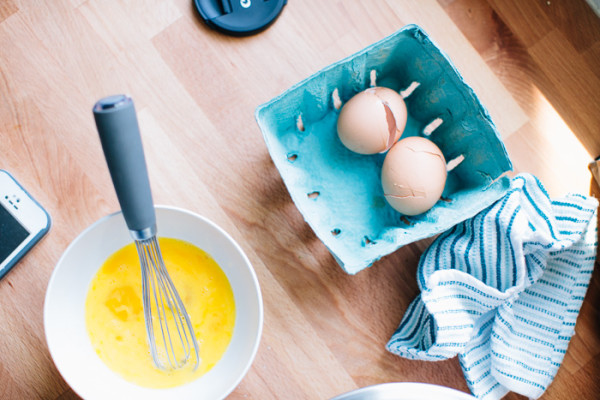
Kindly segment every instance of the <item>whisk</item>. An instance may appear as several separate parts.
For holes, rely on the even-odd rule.
[[[135,109],[132,99],[125,95],[116,95],[101,99],[93,106],[93,113],[104,153],[120,205],[131,236],[135,242],[141,266],[143,306],[147,337],[152,359],[156,367],[163,370],[177,369],[183,367],[190,359],[193,350],[195,357],[195,370],[200,362],[198,345],[190,318],[172,281],[165,266],[157,238],[156,219],[144,154]]]

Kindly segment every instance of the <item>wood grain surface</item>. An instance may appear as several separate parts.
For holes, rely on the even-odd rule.
[[[117,93],[129,93],[136,102],[155,202],[183,207],[208,217],[224,228],[241,244],[256,270],[262,288],[265,310],[263,338],[254,364],[230,399],[325,399],[356,388],[383,382],[404,381],[427,382],[469,391],[456,359],[433,363],[406,360],[386,352],[384,347],[418,290],[415,274],[419,257],[432,239],[409,244],[353,277],[345,274],[299,214],[270,158],[254,116],[255,108],[314,72],[390,34],[409,22],[421,25],[452,60],[489,110],[500,131],[517,172],[528,171],[540,177],[553,197],[572,191],[586,194],[595,189],[586,165],[600,153],[600,21],[584,0],[372,0],[290,0],[279,19],[268,30],[251,37],[233,38],[214,32],[201,22],[190,0],[58,0],[54,1],[0,0],[0,168],[10,171],[52,215],[53,225],[49,234],[0,283],[0,399],[77,399],[54,366],[44,340],[43,301],[49,278],[62,252],[79,233],[96,220],[119,209],[94,126],[91,107],[98,98]],[[596,399],[600,390],[600,281],[596,270],[562,366],[543,399]],[[506,399],[523,398],[511,393]]]

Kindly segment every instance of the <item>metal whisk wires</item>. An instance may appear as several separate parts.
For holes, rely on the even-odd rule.
[[[192,324],[181,299],[166,269],[156,236],[147,239],[135,241],[141,265],[143,301],[143,305],[147,335],[153,361],[157,368],[167,370],[180,368],[187,363],[190,358],[193,349],[195,357],[194,371],[200,363],[199,351]]]

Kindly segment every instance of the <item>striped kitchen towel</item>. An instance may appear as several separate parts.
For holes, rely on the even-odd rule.
[[[464,375],[472,393],[479,399],[499,399],[511,390],[534,399],[540,397],[552,381],[564,357],[593,270],[597,246],[596,219],[597,199],[573,194],[552,201],[539,180],[530,174],[522,174],[513,178],[510,189],[503,198],[474,217],[441,234],[421,256],[417,274],[421,294],[409,306],[400,325],[387,344],[388,351],[407,358],[423,360],[440,360],[458,356]]]

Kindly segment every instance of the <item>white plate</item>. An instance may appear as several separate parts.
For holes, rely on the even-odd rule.
[[[370,386],[362,388],[337,396],[330,400],[475,400],[475,397],[463,392],[441,386],[423,383],[401,382],[396,383],[387,383]]]
[[[61,375],[77,394],[86,399],[199,399],[222,399],[234,390],[248,370],[257,352],[263,325],[263,304],[257,277],[248,259],[238,244],[223,230],[207,219],[191,212],[171,207],[156,207],[156,213],[159,236],[176,238],[190,242],[210,254],[226,274],[233,290],[236,307],[236,319],[232,339],[222,359],[205,375],[188,384],[170,389],[153,389],[141,387],[126,381],[107,367],[94,352],[85,325],[85,301],[89,285],[99,268],[110,255],[132,241],[121,213],[112,214],[96,222],[79,235],[64,252],[52,275],[47,290],[44,308],[44,323],[46,338],[51,355]]]

